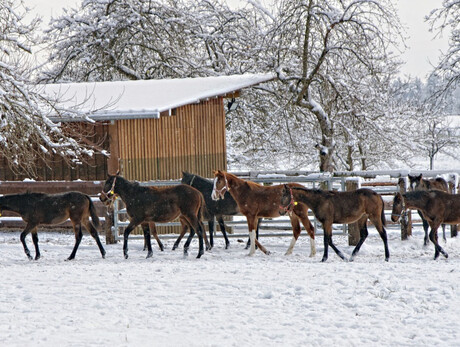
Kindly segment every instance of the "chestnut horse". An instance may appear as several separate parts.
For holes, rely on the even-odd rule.
[[[428,191],[418,191],[408,192],[404,194],[398,193],[394,196],[392,214],[392,221],[395,223],[406,209],[416,209],[420,211],[428,223],[431,229],[429,236],[435,248],[434,260],[438,258],[441,252],[447,259],[448,255],[438,243],[437,230],[442,223],[449,224],[456,224],[460,223],[460,195],[451,194],[437,190],[430,190]]]
[[[204,204],[204,199],[201,193],[194,188],[183,184],[170,187],[148,187],[142,186],[137,182],[131,182],[118,175],[109,176],[104,185],[100,198],[101,202],[109,202],[119,195],[125,204],[128,216],[130,221],[124,232],[124,239],[123,250],[125,259],[128,259],[128,237],[132,230],[139,224],[143,224],[144,234],[144,240],[148,248],[147,259],[153,255],[148,228],[148,223],[163,222],[168,222],[173,220],[179,218],[182,224],[186,224],[191,230],[188,242],[192,237],[196,230],[199,238],[199,251],[197,257],[198,259],[204,254],[203,239],[204,227],[201,221],[202,211]],[[187,248],[184,246],[184,254],[187,254]]]
[[[421,175],[415,176],[408,175],[410,186],[410,191],[423,190],[429,190],[434,189],[442,191],[449,193],[449,187],[447,182],[443,178],[439,177],[438,178],[426,179],[422,177],[422,173]],[[424,246],[428,246],[429,238],[428,233],[429,225],[425,218],[424,218],[422,213],[418,209],[418,213],[422,220],[424,232],[425,233],[424,240]],[[446,241],[445,224],[442,224],[443,236],[444,241]]]
[[[390,256],[388,247],[386,230],[385,229],[384,203],[381,197],[375,192],[369,189],[362,188],[354,191],[344,192],[334,192],[317,189],[309,189],[302,187],[290,187],[285,184],[282,195],[281,205],[289,210],[297,203],[306,204],[313,212],[319,222],[322,223],[324,232],[324,252],[322,262],[326,261],[328,257],[328,246],[331,246],[338,256],[344,260],[347,260],[332,242],[332,223],[350,223],[357,222],[360,232],[360,239],[352,253],[350,260],[352,262],[368,235],[367,224],[367,218],[371,221],[378,231],[384,243],[385,255],[385,261],[388,261]]]
[[[214,172],[214,184],[212,194],[212,200],[222,199],[228,191],[237,204],[240,211],[247,219],[250,242],[250,249],[249,256],[254,254],[256,245],[266,254],[270,254],[260,243],[256,238],[256,231],[258,224],[258,219],[262,217],[280,217],[280,208],[279,204],[284,186],[283,185],[267,186],[263,186],[257,183],[241,179],[232,174],[219,170]],[[291,254],[301,231],[299,220],[301,221],[310,237],[311,257],[315,255],[316,251],[314,239],[314,229],[308,217],[308,207],[299,205],[294,207],[289,216],[293,230],[293,237],[290,245],[285,255]],[[299,184],[291,183],[289,186],[302,186]]]
[[[20,236],[20,239],[27,257],[31,260],[33,259],[27,246],[25,239],[28,233],[32,233],[32,238],[35,248],[35,261],[41,257],[38,244],[37,229],[39,225],[44,224],[52,225],[62,223],[70,218],[73,228],[75,236],[75,245],[70,255],[66,260],[71,260],[75,258],[76,253],[82,238],[82,230],[81,226],[83,225],[95,240],[104,259],[106,253],[100,241],[96,227],[99,227],[99,220],[94,205],[89,196],[79,192],[68,192],[63,194],[25,193],[21,194],[7,195],[0,197],[0,212],[4,210],[12,211],[18,213],[27,224]],[[89,220],[90,216],[92,220],[92,224]]]

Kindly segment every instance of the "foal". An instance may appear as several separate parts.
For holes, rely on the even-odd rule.
[[[378,231],[384,243],[385,255],[385,261],[388,261],[390,257],[387,240],[387,236],[385,228],[384,204],[382,198],[372,190],[364,188],[348,192],[334,192],[315,189],[309,189],[302,187],[290,187],[285,185],[282,196],[281,202],[281,206],[290,209],[298,202],[305,204],[312,210],[318,221],[323,225],[324,233],[324,252],[322,262],[326,261],[328,257],[328,246],[331,246],[338,256],[344,260],[347,260],[342,253],[335,246],[332,241],[332,223],[349,223],[358,222],[358,226],[360,231],[360,239],[352,253],[350,260],[352,262],[368,235],[367,225],[367,219],[369,218]]]
[[[70,218],[72,223],[75,236],[75,244],[70,256],[66,259],[70,260],[74,259],[78,248],[82,238],[82,224],[96,241],[103,259],[106,253],[101,243],[96,229],[99,225],[99,220],[94,205],[89,196],[79,192],[69,192],[67,193],[51,195],[40,193],[27,193],[4,196],[0,197],[0,212],[4,210],[12,211],[18,213],[27,224],[20,237],[25,253],[30,260],[33,259],[27,246],[25,239],[28,233],[32,233],[32,239],[36,250],[35,261],[41,257],[38,244],[37,228],[41,224],[46,224],[51,225],[63,223]],[[89,221],[90,215],[93,223]]]
[[[124,239],[123,250],[125,259],[128,259],[128,236],[135,227],[140,224],[159,222],[168,222],[177,218],[191,228],[189,239],[191,240],[195,231],[197,232],[199,239],[199,251],[197,257],[198,259],[204,254],[203,239],[204,227],[201,221],[202,211],[204,204],[203,197],[199,191],[187,185],[178,185],[171,187],[145,187],[136,182],[131,182],[118,175],[112,176],[110,174],[104,185],[100,198],[102,202],[112,201],[118,194],[125,204],[130,221],[124,232]],[[148,228],[143,227],[144,231],[144,240],[148,248],[147,259],[153,255]],[[184,246],[184,254],[187,254],[187,248]]]
[[[428,223],[431,229],[429,236],[435,247],[435,252],[434,259],[438,258],[441,252],[447,259],[448,255],[438,243],[437,230],[442,223],[449,224],[456,224],[460,223],[460,195],[451,194],[436,190],[418,191],[408,192],[404,194],[398,193],[395,196],[393,202],[392,221],[397,222],[402,212],[408,209],[416,209],[420,211]]]
[[[424,191],[434,189],[442,191],[449,193],[449,189],[448,184],[443,178],[439,177],[438,178],[426,179],[422,177],[422,173],[421,175],[415,176],[408,175],[410,183],[410,191],[426,190]],[[422,220],[424,232],[425,233],[424,240],[424,246],[427,246],[429,241],[428,231],[429,225],[420,210],[418,210],[418,214],[419,214]],[[443,236],[443,240],[446,241],[445,224],[442,224]]]
[[[241,213],[246,216],[248,225],[250,244],[250,249],[249,256],[254,254],[256,245],[266,254],[270,254],[260,243],[257,239],[255,231],[258,225],[258,219],[261,217],[277,217],[281,216],[279,202],[281,198],[283,189],[283,185],[268,186],[263,186],[257,183],[241,179],[230,173],[218,170],[214,172],[215,179],[212,194],[212,200],[222,199],[227,191],[229,192],[236,202]],[[311,257],[316,254],[316,250],[314,240],[314,229],[308,217],[308,207],[304,205],[298,205],[293,208],[293,213],[289,214],[290,219],[293,230],[293,237],[290,245],[285,255],[291,254],[301,231],[299,219],[302,223],[310,236]],[[291,183],[289,186],[302,186],[299,184]]]

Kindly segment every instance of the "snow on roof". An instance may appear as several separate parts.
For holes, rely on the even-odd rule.
[[[57,100],[58,107],[72,110],[69,114],[89,114],[89,118],[96,120],[110,120],[140,118],[159,118],[161,112],[167,111],[185,105],[197,103],[208,98],[224,95],[264,82],[274,79],[275,74],[245,74],[225,76],[176,79],[120,81],[55,84],[44,85],[42,93],[53,100]],[[62,117],[54,116],[49,118],[58,121],[81,120],[80,116]]]

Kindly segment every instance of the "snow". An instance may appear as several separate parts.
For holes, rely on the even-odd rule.
[[[460,337],[460,295],[458,289],[460,278],[460,240],[450,238],[441,244],[449,254],[449,258],[433,261],[434,247],[423,247],[422,230],[414,230],[414,236],[407,241],[400,241],[398,228],[392,227],[388,229],[391,258],[387,264],[383,259],[383,244],[373,228],[353,263],[342,262],[331,250],[327,263],[321,263],[322,237],[317,240],[318,255],[308,258],[309,248],[307,236],[301,236],[292,256],[284,256],[291,238],[264,238],[260,240],[272,253],[269,257],[259,252],[249,258],[243,244],[232,238],[230,250],[223,249],[223,239],[217,239],[214,249],[196,260],[197,240],[192,243],[189,258],[184,258],[179,250],[171,251],[173,240],[163,240],[167,250],[160,252],[154,243],[154,258],[146,259],[141,240],[129,240],[130,259],[123,259],[121,244],[106,245],[107,257],[102,260],[94,241],[86,233],[74,261],[64,261],[73,248],[73,233],[39,232],[42,257],[39,261],[28,261],[19,240],[19,232],[0,232],[0,337],[4,346],[64,346],[137,346],[141,345],[170,346],[228,346],[243,345],[266,346],[321,346],[325,345],[358,346],[362,345],[385,346],[457,345]],[[349,256],[353,248],[347,245],[345,236],[335,235],[333,239],[339,248]],[[26,241],[32,249],[30,235]]]
[[[185,105],[198,103],[202,100],[226,94],[273,79],[274,74],[245,74],[227,76],[192,78],[151,80],[121,81],[53,84],[39,86],[47,96],[53,100],[58,100],[58,107],[66,109],[70,109],[75,112],[91,114],[90,118],[95,120],[124,119],[135,116],[136,118],[147,117],[158,118],[160,113]]]

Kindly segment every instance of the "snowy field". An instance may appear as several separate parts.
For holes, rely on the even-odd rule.
[[[292,256],[283,256],[291,238],[262,238],[262,242],[272,253],[269,257],[258,251],[254,257],[248,257],[244,245],[231,238],[230,250],[223,249],[223,239],[217,238],[215,248],[196,260],[197,242],[192,243],[190,257],[184,258],[181,250],[171,251],[173,240],[165,240],[166,251],[161,253],[155,245],[153,259],[145,259],[141,240],[130,240],[130,258],[124,261],[120,244],[106,246],[107,258],[102,260],[94,241],[86,233],[74,262],[64,261],[73,248],[73,233],[39,232],[42,257],[39,261],[28,261],[19,240],[19,232],[1,232],[0,237],[0,338],[2,346],[310,346],[416,346],[429,345],[458,346],[460,342],[460,240],[450,238],[441,244],[449,254],[449,259],[432,260],[434,252],[432,245],[424,249],[420,230],[416,230],[410,240],[402,242],[397,229],[389,229],[390,263],[383,262],[383,245],[378,235],[373,230],[353,263],[342,262],[331,250],[328,263],[320,263],[322,252],[322,236],[317,239],[318,255],[309,259],[309,245],[306,235],[300,238]],[[353,249],[347,245],[345,236],[334,236],[335,242],[348,256]],[[32,250],[30,235],[27,240]]]

